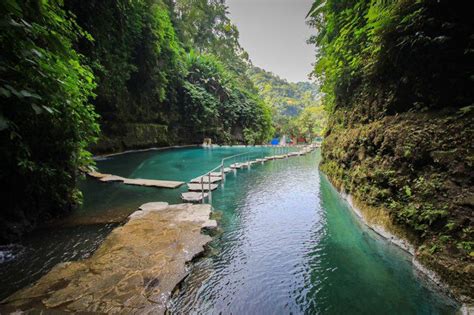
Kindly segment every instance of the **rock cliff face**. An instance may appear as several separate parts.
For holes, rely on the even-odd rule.
[[[451,286],[456,296],[463,301],[472,301],[474,294],[474,102],[473,76],[474,28],[466,2],[455,5],[450,1],[411,0],[369,2],[361,1],[326,1],[323,13],[316,7],[312,22],[330,29],[314,39],[320,46],[320,55],[315,68],[323,82],[323,90],[327,95],[325,102],[330,111],[330,118],[323,147],[323,160],[321,168],[335,185],[352,196],[356,205],[368,215],[383,218],[382,223],[413,243],[416,256],[421,263],[438,273],[442,280]]]
[[[128,123],[120,125],[111,123],[101,125],[102,132],[97,143],[92,146],[91,150],[96,153],[105,153],[118,152],[130,149],[145,148],[155,146],[165,146],[170,145],[173,141],[167,126],[158,124],[148,123]]]
[[[359,207],[365,209],[364,213],[369,216],[373,215],[383,219],[378,223],[397,235],[409,240],[416,248],[416,257],[426,266],[435,271],[452,289],[457,298],[464,302],[472,302],[474,290],[474,263],[473,250],[474,168],[473,142],[474,136],[474,107],[469,107],[448,111],[432,111],[424,113],[408,112],[376,119],[368,123],[336,124],[334,120],[323,146],[323,160],[321,168],[338,188],[350,193]],[[347,115],[346,111],[336,111],[333,117]]]

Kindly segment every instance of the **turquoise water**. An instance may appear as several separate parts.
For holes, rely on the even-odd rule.
[[[270,162],[228,177],[224,187],[213,195],[213,206],[222,212],[221,227],[224,233],[211,244],[213,255],[198,262],[172,302],[171,310],[176,313],[235,314],[297,314],[453,314],[455,310],[448,300],[428,289],[427,283],[414,272],[408,254],[387,242],[359,223],[347,205],[316,168],[320,158],[319,152],[311,155]]]
[[[87,258],[93,253],[112,229],[120,224],[143,203],[154,201],[165,201],[171,203],[181,203],[180,193],[186,191],[186,186],[176,189],[160,189],[126,185],[119,183],[102,183],[94,179],[86,178],[79,184],[84,196],[84,203],[82,207],[73,212],[71,216],[50,226],[40,228],[26,238],[19,244],[0,246],[0,300],[38,279],[58,263]],[[263,147],[237,147],[213,149],[204,149],[196,147],[184,149],[154,150],[135,152],[97,159],[97,166],[99,171],[132,178],[142,178],[187,181],[200,175],[219,165],[222,158],[243,153],[251,153],[227,161],[227,164],[244,161],[249,158],[258,158],[263,155],[279,153],[279,149]]]
[[[263,156],[277,153],[278,149],[266,147],[235,147],[206,149],[196,148],[174,149],[158,151],[154,150],[117,155],[97,161],[97,167],[102,172],[132,178],[138,178],[171,180],[187,182],[201,175],[218,166],[224,158],[244,153],[248,154],[227,160],[225,166],[235,162],[243,162],[249,159],[259,158]],[[143,203],[157,200],[172,203],[181,203],[180,193],[187,191],[186,184],[177,189],[160,189],[126,185],[119,183],[109,183],[105,184],[89,178],[81,187],[85,198],[83,207],[74,214],[82,218],[90,216],[96,217],[101,216],[105,218],[122,220],[124,215],[130,214],[130,209],[136,210]]]
[[[456,307],[448,299],[429,289],[429,284],[414,271],[407,254],[379,237],[357,220],[345,203],[318,170],[319,151],[305,156],[273,161],[228,174],[224,183],[213,195],[213,207],[222,213],[220,224],[222,232],[211,244],[210,255],[197,261],[170,305],[171,313],[277,314],[285,313],[330,314],[454,314]],[[152,201],[180,202],[179,194],[185,187],[173,190],[130,186],[117,183],[101,183],[87,178],[82,184],[85,198],[84,206],[61,226],[40,230],[13,249],[16,258],[0,264],[1,296],[5,296],[38,278],[58,262],[83,258],[91,254],[107,234],[142,203]],[[244,152],[252,152],[253,157],[270,154],[270,148],[225,148],[211,149],[191,148],[123,154],[98,161],[99,171],[134,178],[139,177],[187,181],[218,165],[223,157]]]

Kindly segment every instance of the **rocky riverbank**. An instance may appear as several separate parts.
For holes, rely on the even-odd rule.
[[[344,187],[337,182],[328,178],[340,193],[341,197],[345,199],[349,205],[351,210],[354,212],[361,222],[388,241],[399,247],[412,256],[412,263],[414,267],[430,281],[431,281],[436,290],[438,290],[462,304],[460,310],[460,314],[467,315],[474,314],[474,305],[471,298],[465,295],[463,290],[442,278],[440,274],[430,268],[428,264],[422,262],[423,258],[416,246],[417,242],[416,235],[404,229],[400,226],[393,223],[388,212],[383,209],[369,206],[345,191]]]
[[[464,303],[473,303],[474,279],[473,225],[472,210],[474,206],[472,140],[474,132],[472,125],[474,114],[471,107],[460,110],[442,111],[423,113],[406,113],[393,116],[387,116],[369,123],[354,123],[343,127],[334,123],[323,145],[323,160],[320,167],[336,186],[353,196],[359,208],[366,208],[367,215],[383,218],[383,226],[399,231],[401,236],[411,242],[416,258],[427,268],[434,271],[453,291],[458,300]]]
[[[163,202],[155,202],[142,205],[139,210],[130,215],[128,222],[113,231],[91,257],[81,261],[61,263],[56,266],[47,274],[34,284],[15,293],[0,303],[0,312],[27,311],[94,312],[104,313],[119,312],[123,313],[158,314],[165,312],[167,303],[173,289],[188,273],[186,264],[204,250],[204,246],[211,240],[210,236],[201,233],[203,228],[216,228],[217,222],[209,218],[211,213],[211,206],[186,204],[169,205]]]

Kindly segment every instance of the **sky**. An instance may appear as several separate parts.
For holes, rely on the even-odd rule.
[[[291,82],[308,81],[308,75],[311,71],[315,57],[314,46],[308,45],[305,41],[316,31],[305,24],[305,17],[312,4],[313,0],[226,0],[231,19],[240,31],[240,44],[249,54],[253,64],[268,71],[270,71]]]

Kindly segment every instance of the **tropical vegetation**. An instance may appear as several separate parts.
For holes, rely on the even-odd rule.
[[[289,82],[270,72],[254,66],[248,70],[248,75],[255,85],[261,98],[269,105],[272,113],[273,121],[277,135],[287,135],[293,138],[302,138],[309,142],[315,138],[323,135],[326,124],[327,118],[326,112],[322,103],[319,88],[315,83],[307,82]]]
[[[0,177],[3,203],[0,218],[0,239],[4,241],[16,238],[39,223],[67,212],[81,201],[81,195],[76,186],[81,171],[92,165],[91,153],[113,152],[131,148],[184,143],[200,143],[205,136],[219,142],[256,144],[265,142],[274,134],[269,106],[260,98],[254,85],[246,73],[250,65],[247,54],[238,44],[238,30],[229,20],[225,3],[218,0],[139,0],[135,1],[121,0],[69,1],[6,0],[1,2],[0,63],[0,131],[2,163]]]
[[[417,257],[440,274],[445,281],[457,289],[460,296],[472,296],[474,243],[474,226],[472,211],[474,206],[472,140],[474,135],[473,63],[473,26],[467,3],[454,3],[447,1],[413,0],[370,1],[334,0],[316,0],[309,13],[309,23],[317,29],[316,35],[309,40],[318,47],[313,76],[322,82],[323,102],[330,115],[324,144],[322,169],[334,183],[354,196],[361,206],[385,211],[393,224],[401,228],[417,247]]]

